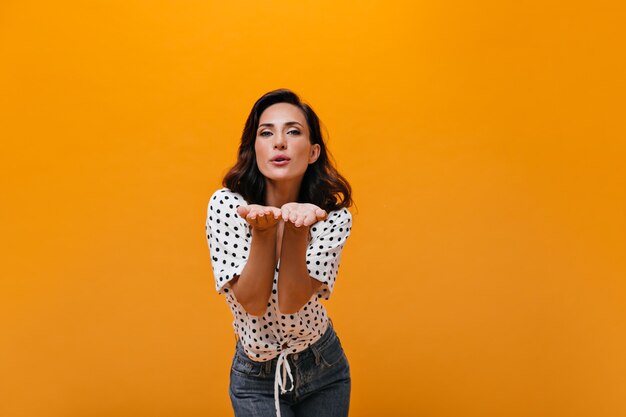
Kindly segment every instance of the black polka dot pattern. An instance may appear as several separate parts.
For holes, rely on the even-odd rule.
[[[284,350],[294,353],[304,350],[318,339],[324,332],[328,323],[327,311],[318,299],[328,300],[335,284],[342,250],[350,233],[352,221],[351,213],[346,209],[330,212],[326,220],[315,223],[310,230],[310,239],[306,254],[306,261],[310,276],[322,282],[322,286],[298,312],[291,314],[280,314],[277,302],[279,264],[275,271],[272,292],[268,301],[268,308],[263,316],[255,316],[246,312],[236,299],[229,286],[229,281],[241,273],[246,263],[252,239],[250,227],[236,212],[237,207],[248,204],[241,195],[225,188],[216,191],[209,200],[206,223],[206,234],[210,252],[216,290],[220,294],[224,294],[234,318],[233,325],[235,331],[239,336],[245,352],[252,360],[263,361],[275,358]]]
[[[314,224],[311,228],[311,239],[307,249],[306,256],[307,268],[310,276],[322,282],[323,284],[318,291],[317,296],[328,300],[334,287],[340,260],[342,250],[350,233],[352,220],[351,214],[346,208],[330,212],[326,220]]]

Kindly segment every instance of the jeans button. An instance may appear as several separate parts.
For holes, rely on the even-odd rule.
[[[293,359],[296,360],[298,360],[299,355],[297,353],[293,355]]]

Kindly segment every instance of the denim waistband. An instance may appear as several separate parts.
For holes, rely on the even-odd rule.
[[[295,386],[295,381],[293,377],[289,363],[289,359],[293,360],[295,367],[299,360],[303,360],[312,352],[318,365],[320,361],[320,357],[319,350],[332,339],[336,335],[329,319],[325,332],[318,340],[302,351],[298,353],[289,354],[287,350],[282,351],[277,359],[275,374],[274,389],[275,408],[277,417],[281,417],[279,398],[279,391],[283,394],[293,390]],[[291,385],[288,389],[287,384],[288,378]],[[282,378],[281,375],[281,368],[282,370]]]
[[[289,353],[288,349],[280,352],[279,356],[267,361],[261,362],[265,368],[265,373],[270,374],[271,369],[275,367],[274,386],[274,393],[275,405],[277,417],[281,417],[279,403],[279,392],[284,394],[294,389],[294,381],[289,362],[291,362],[294,366],[312,356],[316,364],[320,366],[321,358],[321,353],[326,346],[334,342],[337,338],[332,322],[329,317],[326,329],[322,335],[312,344],[300,352],[294,353]],[[246,355],[240,340],[236,340],[236,354]],[[292,386],[287,389],[288,379]]]

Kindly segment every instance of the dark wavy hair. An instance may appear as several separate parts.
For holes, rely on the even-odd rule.
[[[233,191],[241,194],[248,203],[265,205],[265,178],[259,170],[256,162],[255,143],[260,116],[269,106],[279,103],[289,103],[301,109],[305,116],[309,128],[311,144],[320,144],[320,153],[318,159],[307,167],[299,191],[298,202],[314,204],[328,212],[352,206],[351,188],[348,182],[336,169],[326,148],[321,131],[319,118],[310,106],[302,101],[295,93],[287,89],[278,89],[267,93],[256,101],[248,117],[243,130],[238,151],[238,158],[236,164],[228,171],[223,180],[223,185]]]

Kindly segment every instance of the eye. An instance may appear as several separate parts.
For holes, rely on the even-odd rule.
[[[295,129],[291,130],[286,133],[290,134],[295,135],[299,135],[302,133],[299,130]]]
[[[272,134],[270,131],[264,131],[260,133],[259,132],[259,136],[266,137]]]

